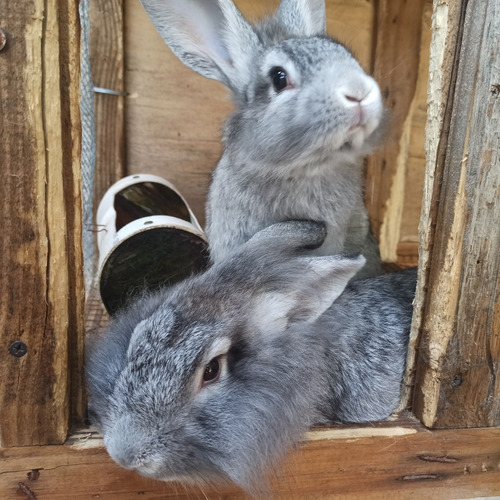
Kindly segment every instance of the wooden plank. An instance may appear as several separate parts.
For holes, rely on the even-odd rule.
[[[76,4],[55,0],[32,0],[14,3],[0,0],[0,25],[7,35],[7,45],[0,54],[3,76],[0,80],[0,160],[3,175],[0,187],[0,213],[2,229],[0,264],[3,271],[0,275],[0,439],[2,447],[65,442],[67,433],[70,395],[68,367],[68,345],[80,345],[83,337],[83,280],[81,247],[80,143],[79,94],[79,24]],[[81,386],[81,352],[75,351],[72,359],[74,374],[73,381]],[[27,353],[20,358],[10,354],[9,347],[15,340],[27,346]],[[74,401],[73,409],[81,412],[81,405]]]
[[[434,48],[431,76],[430,108],[438,113],[428,128],[428,155],[427,172],[429,184],[425,199],[423,240],[422,281],[417,296],[417,316],[413,327],[421,333],[416,368],[416,382],[413,404],[414,411],[424,424],[433,427],[465,427],[500,425],[500,303],[499,299],[500,243],[500,206],[497,202],[500,191],[500,101],[499,97],[500,67],[500,0],[458,2],[459,7],[447,2],[440,2],[436,10]],[[456,50],[446,50],[451,40],[456,40]],[[439,81],[435,94],[431,93]]]
[[[430,3],[425,0],[409,2],[395,2],[391,0],[382,0],[377,3],[376,22],[377,26],[373,75],[380,85],[385,106],[389,113],[387,136],[379,150],[368,159],[366,194],[365,197],[373,232],[379,241],[382,260],[392,262],[398,261],[397,248],[401,238],[401,231],[406,199],[416,200],[417,212],[419,211],[422,184],[408,183],[409,159],[415,155],[418,159],[417,164],[423,172],[423,150],[424,140],[421,117],[425,115],[425,90],[427,82],[427,60],[428,45],[422,44],[422,33],[427,27],[429,16],[423,16],[425,6],[429,12]],[[413,216],[414,235],[418,223]]]
[[[429,71],[429,59],[431,36],[431,22],[433,9],[432,0],[425,0],[423,11],[418,75],[414,98],[408,118],[411,122],[407,147],[407,157],[404,175],[404,188],[402,198],[398,198],[401,212],[398,229],[396,223],[398,219],[390,215],[397,213],[393,210],[386,213],[385,228],[392,228],[389,232],[391,238],[386,240],[382,246],[387,249],[387,253],[394,255],[394,245],[396,245],[396,261],[402,265],[418,265],[418,230],[422,205],[422,196],[425,174],[425,129],[427,118],[427,95]],[[396,193],[391,192],[391,200],[395,201]],[[384,183],[386,177],[382,177],[379,182]],[[394,207],[395,203],[388,203]]]
[[[125,150],[125,99],[124,68],[124,23],[123,0],[90,0],[89,4],[90,16],[90,57],[94,87],[115,93],[104,93],[98,90],[95,94],[96,146],[96,165],[94,183],[94,212],[107,189],[116,181],[126,175]]]
[[[432,243],[435,228],[431,227],[430,221],[436,207],[432,201],[436,198],[434,192],[439,188],[443,174],[443,164],[442,157],[446,148],[446,140],[441,142],[436,139],[442,134],[444,136],[449,129],[450,109],[447,105],[456,77],[456,67],[454,63],[460,23],[461,5],[457,2],[444,2],[434,7],[432,19],[432,33],[430,49],[428,96],[428,109],[426,129],[426,161],[421,218],[419,226],[419,271],[407,361],[406,371],[401,404],[402,408],[407,407],[413,396],[417,348],[420,341],[420,332],[423,319],[424,305],[428,288],[428,268],[430,263]]]
[[[202,225],[204,221],[204,206],[211,173],[221,155],[222,149],[220,133],[222,125],[232,107],[226,88],[217,82],[205,79],[187,68],[173,55],[155,30],[140,3],[135,0],[125,0],[125,8],[127,105],[126,124],[128,174],[151,173],[164,177],[173,182],[187,200]],[[370,69],[373,20],[373,2],[364,0],[327,0],[328,30],[352,49],[366,69]],[[261,17],[278,5],[278,0],[237,0],[236,4],[249,19]]]
[[[341,499],[385,500],[392,497],[401,500],[419,499],[438,500],[493,497],[500,492],[500,429],[480,429],[428,431],[409,423],[395,426],[360,426],[350,429],[319,430],[311,434],[307,443],[291,454],[285,464],[273,474],[272,486],[273,498],[284,500],[315,499]],[[7,500],[14,500],[23,495],[42,500],[102,498],[126,500],[134,498],[155,499],[219,499],[224,498],[239,499],[248,498],[236,487],[229,485],[214,487],[193,488],[182,485],[164,483],[143,478],[133,472],[121,468],[109,458],[99,438],[83,430],[66,446],[13,448],[0,451],[0,495]]]

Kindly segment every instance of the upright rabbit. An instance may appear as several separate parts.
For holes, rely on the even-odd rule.
[[[362,157],[370,152],[380,133],[379,126],[383,112],[380,90],[375,81],[364,72],[349,50],[326,35],[326,20],[324,0],[282,0],[275,15],[253,26],[248,23],[230,0],[141,0],[159,33],[181,61],[205,77],[219,80],[233,92],[236,109],[227,121],[224,132],[225,150],[214,173],[207,204],[207,229],[212,259],[216,263],[258,231],[276,222],[293,219],[311,219],[325,221],[329,232],[319,254],[330,255],[345,251],[363,252],[368,263],[356,278],[378,274],[380,260],[377,244],[371,233],[363,197]]]
[[[310,256],[310,249],[322,244],[326,233],[322,224],[292,221],[269,226],[237,249],[230,257],[213,265],[209,270],[174,287],[140,299],[115,318],[106,334],[89,346],[86,370],[93,418],[102,430],[107,450],[118,464],[152,478],[193,482],[232,481],[252,492],[270,466],[301,438],[311,424],[325,422],[363,422],[386,418],[398,403],[405,361],[416,278],[414,269],[346,284],[365,262],[362,256]]]

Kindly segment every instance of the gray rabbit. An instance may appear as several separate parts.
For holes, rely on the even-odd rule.
[[[275,15],[251,26],[230,0],[141,0],[161,36],[181,61],[203,76],[220,81],[232,91],[236,109],[227,121],[224,131],[224,153],[214,172],[207,203],[207,230],[212,260],[218,262],[260,230],[276,222],[294,219],[311,219],[325,221],[329,233],[318,254],[331,255],[343,252],[362,252],[368,262],[356,278],[379,274],[380,262],[377,243],[370,231],[367,213],[363,201],[363,159],[380,138],[383,109],[379,87],[362,69],[349,50],[326,34],[325,0],[283,0]]]
[[[362,256],[311,256],[311,250],[323,244],[326,233],[323,223],[289,221],[269,226],[205,272],[172,287],[139,299],[115,318],[106,334],[89,345],[86,368],[92,418],[102,430],[107,451],[118,464],[152,478],[200,483],[230,480],[254,494],[271,466],[315,423],[372,421],[387,417],[398,403],[406,356],[417,270],[410,270],[346,284],[365,262]]]

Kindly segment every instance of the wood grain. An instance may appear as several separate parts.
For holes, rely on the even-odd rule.
[[[416,382],[413,404],[415,413],[426,425],[434,427],[461,427],[494,426],[500,424],[500,346],[499,337],[500,206],[497,202],[500,191],[500,104],[496,86],[500,80],[500,2],[493,0],[485,2],[461,2],[460,8],[453,8],[446,2],[441,3],[440,20],[444,36],[436,57],[445,56],[433,70],[444,73],[437,77],[449,91],[444,96],[440,91],[431,98],[430,105],[439,110],[436,135],[427,140],[438,142],[431,148],[427,166],[429,182],[433,180],[425,200],[426,229],[424,233],[421,273],[427,287],[427,291],[420,286],[417,297],[422,306],[413,326],[421,332],[416,369]],[[456,39],[455,50],[442,52],[450,38]]]
[[[424,146],[423,123],[425,119],[425,90],[427,79],[428,38],[421,38],[428,26],[430,15],[423,16],[424,12],[430,13],[431,4],[423,0],[408,2],[396,2],[389,0],[382,0],[377,3],[377,24],[373,75],[380,85],[388,115],[387,136],[379,150],[368,159],[366,194],[365,198],[374,234],[379,241],[382,260],[392,262],[398,261],[398,245],[402,237],[416,242],[416,231],[420,204],[423,175],[415,176],[414,172],[424,170]],[[401,235],[404,216],[408,221],[404,236]]]
[[[2,167],[2,182],[0,186],[0,213],[2,228],[0,259],[0,322],[0,438],[2,447],[65,442],[67,434],[70,400],[74,411],[81,414],[82,406],[77,393],[71,398],[70,389],[80,392],[83,331],[83,280],[81,246],[81,219],[79,85],[79,28],[76,4],[55,0],[31,0],[13,5],[0,0],[0,24],[6,33],[8,41],[0,56],[2,71],[0,82],[0,163]],[[9,353],[9,345],[18,340],[27,345],[27,354],[19,359]],[[69,373],[68,351],[70,347],[74,350],[71,356],[72,377]]]
[[[429,73],[429,60],[431,37],[431,22],[433,10],[432,0],[425,0],[423,10],[418,75],[414,97],[407,120],[411,124],[408,132],[407,155],[405,170],[404,190],[400,204],[401,215],[399,221],[399,229],[388,220],[386,227],[395,227],[392,232],[394,236],[387,240],[385,246],[390,254],[394,255],[394,245],[396,245],[396,262],[408,265],[418,265],[418,233],[422,204],[422,198],[425,173],[425,130],[427,119],[427,97]],[[384,177],[378,181],[384,183]],[[394,222],[399,219],[391,217]],[[391,200],[396,199],[393,193]],[[394,209],[389,213],[394,214]]]
[[[90,0],[89,4],[90,18],[90,57],[94,86],[115,92],[120,95],[106,94],[96,90],[95,97],[96,149],[96,163],[94,185],[94,214],[103,195],[110,186],[126,174],[125,151],[125,107],[124,56],[124,23],[123,0]]]
[[[438,500],[495,496],[500,490],[500,429],[481,429],[438,431],[427,431],[411,422],[396,425],[358,426],[352,429],[316,431],[310,440],[289,456],[287,462],[273,474],[272,486],[273,498],[284,500],[317,499],[385,500],[392,497],[401,500],[419,499]],[[66,446],[14,448],[0,451],[2,470],[0,474],[0,495],[7,500],[16,500],[27,489],[20,489],[20,483],[35,495],[38,500],[56,500],[98,498],[127,500],[132,498],[153,499],[239,499],[248,498],[236,487],[229,485],[199,489],[145,479],[133,472],[122,469],[111,460],[102,446],[102,442],[91,429],[82,431]]]
[[[446,146],[446,141],[436,140],[449,129],[451,106],[447,106],[456,78],[456,48],[459,38],[461,6],[458,2],[442,2],[433,9],[430,54],[428,92],[428,106],[425,147],[426,153],[426,162],[421,217],[419,225],[419,271],[407,360],[401,407],[407,407],[413,395],[413,387],[415,375],[416,356],[419,343],[424,311],[424,305],[428,290],[428,269],[430,264],[432,243],[435,227],[431,227],[431,219],[436,208],[435,200],[443,175],[443,161],[436,160],[443,156]]]
[[[68,288],[65,296],[56,291],[55,297],[62,302],[59,307],[65,306],[68,312],[68,342],[67,349],[70,405],[69,409],[70,425],[81,425],[86,418],[87,410],[86,394],[83,369],[85,345],[85,288],[82,240],[83,236],[82,185],[81,159],[82,155],[82,130],[80,110],[80,81],[81,59],[80,41],[81,31],[77,4],[61,2],[58,6],[60,31],[59,42],[60,47],[61,101],[61,126],[71,138],[63,136],[61,140],[63,144],[63,155],[62,167],[65,216],[61,221],[66,221],[66,247],[61,250],[66,252],[68,262]]]

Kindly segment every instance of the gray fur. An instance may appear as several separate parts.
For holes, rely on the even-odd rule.
[[[230,0],[141,0],[159,32],[176,55],[188,66],[204,76],[219,80],[232,90],[236,106],[224,129],[224,153],[214,172],[207,203],[207,231],[213,263],[221,260],[258,231],[276,222],[293,219],[310,219],[326,221],[329,233],[318,254],[331,255],[346,251],[361,251],[369,261],[357,278],[378,274],[380,261],[377,243],[371,234],[363,196],[362,158],[370,152],[380,136],[380,123],[383,112],[379,88],[373,79],[366,75],[351,53],[341,44],[326,36],[325,0],[283,0],[276,14],[252,26],[242,16]],[[270,70],[276,67],[285,68],[293,87],[277,93],[273,88]],[[364,118],[359,122],[361,109]]]
[[[86,367],[92,417],[101,428],[109,454],[121,465],[157,479],[200,483],[229,480],[255,494],[272,465],[297,443],[311,424],[329,422],[364,422],[386,418],[397,405],[406,354],[416,276],[413,270],[346,284],[365,262],[363,256],[311,256],[311,250],[321,244],[326,233],[323,225],[310,222],[285,222],[268,227],[203,274],[139,300],[115,318],[106,334],[89,345]],[[200,381],[207,362],[220,355],[222,374],[217,381],[202,388]]]

